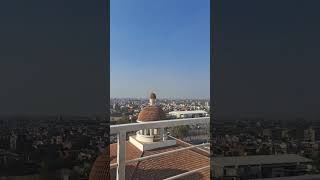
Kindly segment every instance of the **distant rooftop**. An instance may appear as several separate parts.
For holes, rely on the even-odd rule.
[[[203,110],[196,110],[192,111],[173,111],[169,112],[169,114],[173,113],[180,114],[201,114],[199,113],[204,114],[208,113],[207,112]]]
[[[301,176],[295,176],[283,177],[271,178],[255,179],[256,180],[318,180],[320,179],[320,175],[303,175]]]
[[[295,154],[285,154],[281,155],[262,155],[244,156],[224,157],[217,157],[213,158],[213,164],[219,166],[232,166],[239,165],[237,166],[254,165],[260,165],[275,164],[294,163],[298,163],[296,162],[303,163],[307,163],[312,162],[312,160]]]

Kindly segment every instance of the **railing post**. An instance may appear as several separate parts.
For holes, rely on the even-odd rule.
[[[167,136],[166,132],[164,128],[160,128],[160,139],[163,141],[167,140]]]
[[[118,144],[117,142],[117,161],[118,165],[117,170],[117,180],[125,180],[125,165],[126,158],[125,160],[126,152],[126,132],[120,131],[117,135]]]

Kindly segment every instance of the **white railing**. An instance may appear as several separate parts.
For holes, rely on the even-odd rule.
[[[145,160],[156,157],[161,156],[172,153],[175,153],[180,151],[199,147],[209,145],[209,143],[202,144],[198,145],[190,146],[174,150],[156,154],[131,160],[125,161],[126,143],[126,132],[138,131],[144,129],[148,129],[163,128],[179,126],[186,125],[201,124],[205,124],[210,122],[210,117],[203,117],[201,118],[195,118],[179,119],[165,120],[149,122],[137,123],[128,124],[114,125],[110,126],[110,134],[117,134],[117,163],[111,164],[110,167],[117,166],[117,172],[116,176],[117,180],[125,180],[125,168],[126,164]],[[169,178],[167,178],[171,180],[183,177],[190,174],[209,168],[209,166],[201,168],[184,173]]]

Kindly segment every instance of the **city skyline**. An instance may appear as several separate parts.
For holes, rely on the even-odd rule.
[[[129,1],[119,1],[111,0],[110,29],[110,82],[111,97],[123,98],[121,97],[146,98],[151,91],[156,91],[160,98],[210,98],[210,59],[210,15],[209,0],[196,3],[193,1],[166,1],[153,2],[142,0],[133,2]]]
[[[176,97],[172,96],[174,97],[157,97],[157,99],[162,100],[210,100],[210,97],[198,97],[200,98],[194,97]],[[127,96],[119,97],[110,97],[110,99],[131,99],[144,100],[148,100],[149,98],[149,96],[150,92],[148,92],[145,96],[141,97],[131,97],[129,96],[125,97]],[[158,94],[155,90],[154,92],[156,92]]]

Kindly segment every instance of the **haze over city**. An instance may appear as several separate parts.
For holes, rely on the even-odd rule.
[[[0,5],[0,10],[1,14],[0,19],[2,23],[0,30],[0,57],[1,61],[0,66],[0,81],[1,85],[0,92],[0,114],[20,114],[31,113],[36,114],[75,113],[88,113],[105,112],[105,97],[109,89],[105,85],[109,77],[105,76],[106,66],[106,57],[105,53],[106,45],[106,17],[104,16],[105,10],[101,7],[105,7],[106,2],[102,1],[90,2],[85,0],[51,1],[27,2],[7,1]]]
[[[320,15],[318,12],[319,1],[298,1],[294,0],[290,1],[234,1],[217,1],[215,5],[216,9],[213,10],[214,16],[215,57],[214,82],[215,87],[214,91],[214,95],[217,113],[235,117],[244,116],[255,114],[262,117],[278,119],[279,118],[290,118],[303,117],[307,118],[320,119],[319,109],[320,105],[320,98],[318,78],[320,77],[319,65],[319,34],[320,26],[318,22]]]

